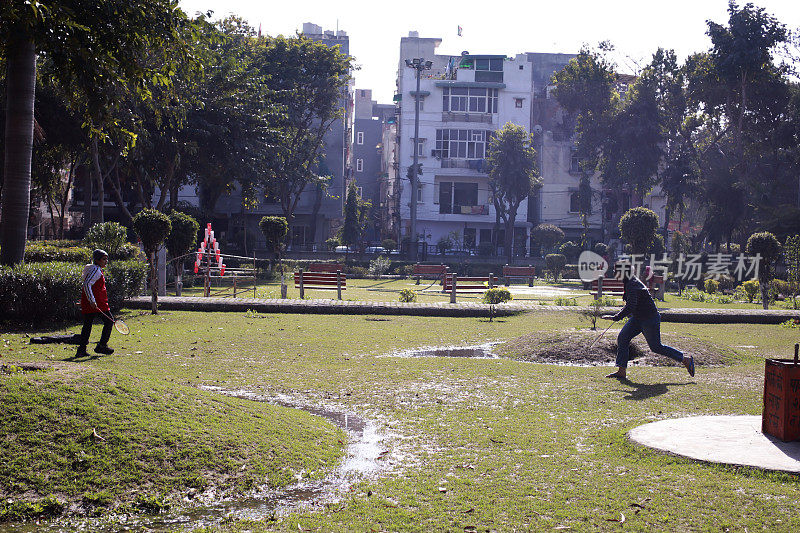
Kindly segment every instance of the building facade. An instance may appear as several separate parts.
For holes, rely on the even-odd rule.
[[[574,132],[570,122],[552,95],[551,77],[573,58],[574,54],[524,53],[513,56],[471,54],[465,51],[458,56],[436,54],[441,39],[422,38],[415,32],[411,32],[401,39],[395,100],[398,106],[398,180],[402,189],[400,204],[401,234],[407,240],[411,240],[411,201],[417,201],[417,232],[419,240],[434,248],[442,240],[462,250],[492,249],[494,253],[503,254],[504,229],[497,219],[490,190],[486,161],[488,144],[494,132],[510,122],[522,126],[532,133],[539,160],[542,185],[520,207],[514,232],[514,256],[538,255],[541,251],[531,236],[531,229],[541,223],[554,224],[564,230],[567,240],[580,241],[585,233],[591,242],[613,240],[615,223],[630,203],[628,191],[605,191],[596,175],[589,176],[592,193],[592,213],[585,219],[579,210],[580,161],[575,157]],[[405,65],[415,57],[431,62],[431,69],[421,71],[420,83],[419,142],[414,148],[416,70]],[[422,168],[416,199],[412,199],[408,171],[413,162],[415,148]],[[663,220],[663,196],[656,191],[642,202],[654,209]]]

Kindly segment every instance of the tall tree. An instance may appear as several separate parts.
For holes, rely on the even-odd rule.
[[[342,104],[352,61],[336,47],[332,48],[304,37],[287,38],[279,36],[263,39],[254,59],[257,72],[264,77],[272,93],[270,101],[280,107],[282,114],[276,125],[281,131],[270,157],[265,160],[261,182],[268,194],[278,199],[285,217],[291,220],[302,193],[310,186],[325,184],[328,177],[318,175],[319,159],[324,145],[323,138],[337,118],[342,115]]]
[[[50,59],[60,82],[80,90],[87,100],[94,103],[108,102],[114,99],[108,90],[109,83],[117,83],[145,95],[153,74],[138,61],[147,51],[173,39],[182,16],[174,0],[99,0],[92,2],[69,0],[45,3],[39,0],[31,0],[24,2],[3,2],[0,6],[0,45],[7,60],[7,114],[5,140],[4,180],[0,237],[0,264],[11,264],[23,261],[29,202],[36,62],[37,53]],[[98,134],[107,123],[92,124]]]
[[[489,188],[492,193],[495,210],[505,227],[505,241],[504,246],[509,262],[513,260],[513,235],[517,213],[520,205],[533,191],[535,187],[541,186],[537,159],[532,136],[521,126],[510,123],[506,123],[491,140],[488,152],[489,174]]]

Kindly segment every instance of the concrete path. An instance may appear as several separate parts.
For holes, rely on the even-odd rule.
[[[474,317],[505,316],[526,312],[579,312],[589,310],[586,306],[543,306],[535,302],[511,302],[494,306],[477,302],[449,303],[412,303],[340,300],[330,299],[275,299],[160,296],[158,309],[169,310],[197,310],[243,312],[250,309],[264,313],[354,314],[406,315],[427,316]],[[777,324],[793,318],[800,319],[800,311],[781,310],[691,309],[682,308],[661,310],[662,322],[704,323],[748,323]],[[141,296],[127,300],[125,306],[134,309],[150,309],[150,297]],[[601,308],[601,314],[616,313],[620,308]]]
[[[666,420],[651,423],[635,428],[628,433],[628,437],[638,444],[673,454],[707,462],[754,467],[769,470],[800,473],[800,441],[785,443],[774,437],[761,433],[761,416],[701,416]]]

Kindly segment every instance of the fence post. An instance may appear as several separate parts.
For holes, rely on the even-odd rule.
[[[533,287],[533,273],[534,271],[532,265],[528,265],[529,269],[529,275],[530,273],[529,282],[529,287]]]
[[[598,277],[598,287],[597,294],[596,298],[598,299],[602,298],[603,286],[603,276]]]
[[[303,270],[301,267],[299,270],[299,281],[300,299],[304,299],[304,295],[303,276]]]
[[[489,279],[488,283],[489,289],[493,289],[494,288],[493,279],[494,276],[492,272],[490,272],[489,275]]]
[[[450,303],[456,303],[457,278],[457,275],[454,273],[452,276],[452,281],[450,299]]]
[[[285,274],[282,270],[281,275],[281,298],[286,300],[287,296],[287,286],[285,280]]]
[[[337,270],[336,274],[337,286],[337,296],[338,300],[342,300],[341,293],[341,271]]]

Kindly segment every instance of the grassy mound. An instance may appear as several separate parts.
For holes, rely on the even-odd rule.
[[[514,359],[535,362],[557,364],[600,365],[614,365],[617,351],[617,330],[608,331],[601,339],[591,346],[602,330],[593,331],[589,330],[573,330],[538,332],[521,336],[499,345],[496,350],[500,355]],[[719,366],[731,363],[738,357],[733,350],[688,335],[662,334],[662,343],[673,347],[687,355],[693,356],[696,365]],[[639,335],[631,342],[630,357],[632,364],[647,366],[677,366],[681,364],[666,357],[651,352],[643,336]]]
[[[277,489],[301,478],[319,478],[341,458],[344,434],[335,427],[304,412],[221,396],[189,387],[111,374],[68,363],[37,363],[33,365],[4,365],[0,378],[0,521],[23,520],[41,516],[62,514],[95,515],[111,512],[160,511],[186,496],[190,498],[212,487],[218,496],[266,485]]]

